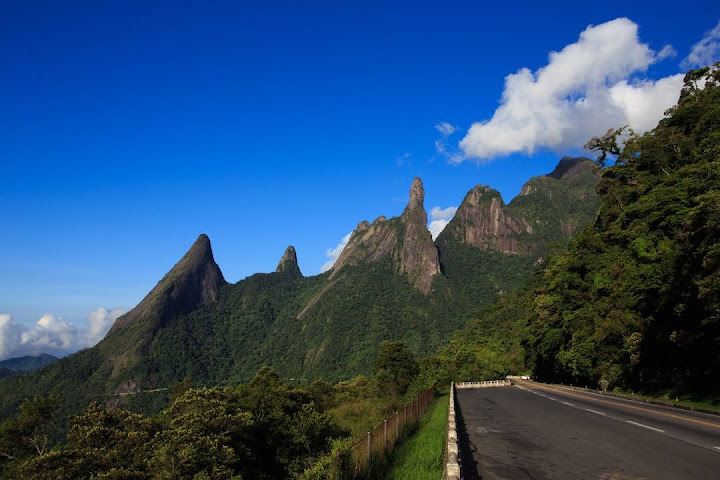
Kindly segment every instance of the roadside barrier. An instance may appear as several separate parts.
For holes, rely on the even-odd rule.
[[[463,382],[455,383],[456,388],[462,389],[475,388],[500,387],[498,386],[512,386],[512,381],[505,379],[507,380],[498,380],[475,382]]]
[[[446,445],[443,480],[462,480],[462,475],[459,436],[457,426],[460,420],[456,413],[457,402],[456,399],[456,389],[467,389],[511,386],[512,382],[508,379],[504,380],[497,380],[474,382],[465,382],[451,383],[448,416],[447,440]]]
[[[446,459],[443,478],[445,480],[461,480],[461,475],[460,460],[458,438],[457,421],[455,407],[456,407],[455,394],[456,385],[453,381],[450,388],[450,395],[448,413],[448,423],[446,449],[445,457]]]

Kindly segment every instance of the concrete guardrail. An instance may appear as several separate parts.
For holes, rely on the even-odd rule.
[[[448,414],[448,424],[446,448],[446,461],[443,478],[445,480],[461,480],[460,456],[459,451],[458,433],[456,419],[456,411],[455,392],[456,384],[453,382],[450,389],[450,394]]]
[[[455,387],[460,389],[479,388],[495,387],[504,386],[512,386],[512,381],[505,379],[507,380],[498,380],[475,382],[463,382],[455,383]]]
[[[457,389],[465,389],[494,387],[511,386],[512,382],[507,379],[503,380],[498,380],[475,382],[467,382],[451,383],[448,416],[447,440],[446,445],[445,460],[443,480],[461,480],[462,476],[461,471],[461,463],[459,437],[457,426],[459,418],[456,413],[456,406],[457,406],[455,394]]]

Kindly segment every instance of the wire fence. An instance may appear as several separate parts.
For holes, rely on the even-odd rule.
[[[421,394],[412,402],[389,418],[384,420],[371,431],[356,441],[352,446],[353,479],[361,477],[368,473],[373,463],[382,460],[392,452],[396,444],[403,434],[405,427],[409,424],[419,421],[434,397],[434,389],[429,389]]]

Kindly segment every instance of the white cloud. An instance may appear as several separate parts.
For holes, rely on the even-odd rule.
[[[435,129],[440,133],[441,137],[435,140],[435,145],[436,153],[452,162],[456,162],[460,154],[456,149],[450,147],[448,143],[450,137],[458,131],[459,128],[447,122],[441,122],[435,125]]]
[[[16,350],[17,346],[20,342],[21,329],[10,314],[0,314],[0,360],[10,357],[12,353]]]
[[[402,166],[404,164],[412,165],[412,154],[407,152],[396,158],[396,163],[398,166]]]
[[[454,206],[443,208],[436,206],[431,209],[430,213],[431,221],[428,227],[434,241],[437,237],[444,229],[455,214],[458,208]]]
[[[718,24],[711,30],[705,33],[704,37],[692,47],[690,54],[681,62],[681,67],[685,69],[689,69],[713,64],[716,61],[720,60],[720,20]]]
[[[326,256],[330,259],[323,264],[321,268],[322,274],[332,268],[350,239],[352,232],[345,235],[336,247],[328,249],[326,252]]]
[[[457,210],[457,207],[452,206],[450,207],[443,208],[436,206],[431,209],[430,214],[432,219],[437,220],[449,220],[453,217]]]
[[[39,353],[49,350],[67,350],[74,346],[77,338],[78,331],[74,324],[63,320],[50,313],[45,313],[37,322],[33,328],[22,333],[21,338],[21,342],[22,346]]]
[[[457,127],[456,127],[451,124],[447,122],[441,122],[434,126],[442,135],[446,137],[451,135],[457,131]]]
[[[123,307],[119,307],[109,310],[104,307],[101,307],[89,313],[88,320],[89,327],[87,331],[85,346],[91,347],[98,343],[105,335],[116,319],[128,312],[130,310]]]
[[[10,314],[0,314],[0,360],[13,357],[43,353],[48,353],[62,356],[84,348],[93,346],[103,338],[114,321],[120,316],[127,313],[128,309],[120,307],[109,310],[102,306],[88,314],[88,328],[78,328],[74,323],[66,321],[50,313],[45,313],[32,328],[17,323]]]
[[[671,55],[674,51],[671,46],[665,46],[658,54],[638,40],[638,25],[625,17],[584,29],[576,43],[568,45],[559,52],[550,52],[548,64],[534,72],[524,68],[506,77],[500,105],[489,120],[473,124],[459,145],[464,155],[454,157],[456,162],[468,159],[486,161],[498,156],[516,153],[533,154],[538,148],[548,148],[559,151],[580,147],[593,136],[606,131],[610,128],[628,124],[639,133],[654,127],[663,116],[663,112],[677,101],[683,82],[683,74],[674,75],[657,81],[636,78],[652,64]]]

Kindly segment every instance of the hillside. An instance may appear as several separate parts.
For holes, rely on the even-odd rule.
[[[47,354],[42,354],[34,356],[26,356],[11,358],[1,361],[0,362],[0,380],[7,377],[21,373],[32,371],[57,361],[57,357]]]
[[[654,130],[642,136],[630,135],[622,151],[617,148],[620,128],[588,143],[598,153],[603,175],[597,188],[602,202],[595,221],[572,238],[567,247],[553,250],[533,280],[532,285],[487,307],[474,323],[464,329],[439,356],[449,375],[457,377],[475,376],[470,367],[480,368],[483,375],[500,375],[527,369],[543,380],[652,392],[670,391],[674,395],[687,395],[720,400],[720,390],[713,380],[720,375],[720,215],[720,69],[688,72],[680,100]],[[613,164],[606,160],[614,153],[619,155]]]
[[[48,354],[41,354],[39,355],[33,355],[11,358],[0,361],[0,369],[6,369],[15,372],[24,372],[31,371],[52,363],[58,360],[55,356]]]
[[[118,400],[114,395],[168,386],[188,376],[195,385],[233,384],[250,379],[262,365],[274,366],[284,379],[344,379],[369,370],[383,340],[405,340],[415,354],[427,355],[441,345],[484,305],[501,293],[511,291],[525,284],[548,242],[568,239],[575,226],[588,221],[597,204],[594,188],[597,178],[586,159],[563,159],[554,173],[530,180],[519,197],[505,207],[497,193],[481,186],[470,192],[443,234],[434,244],[428,231],[422,182],[416,178],[411,187],[407,206],[400,216],[360,222],[332,270],[323,274],[304,278],[297,264],[297,251],[289,246],[273,273],[253,275],[234,284],[226,282],[214,259],[209,238],[202,234],[188,251],[136,307],[117,321],[99,345],[66,358],[47,368],[0,383],[0,414],[6,416],[28,395],[55,392],[67,395],[67,409],[76,410],[92,399]],[[499,211],[504,211],[507,228],[485,228]],[[509,237],[517,248],[503,248]],[[522,231],[513,228],[524,224]]]

